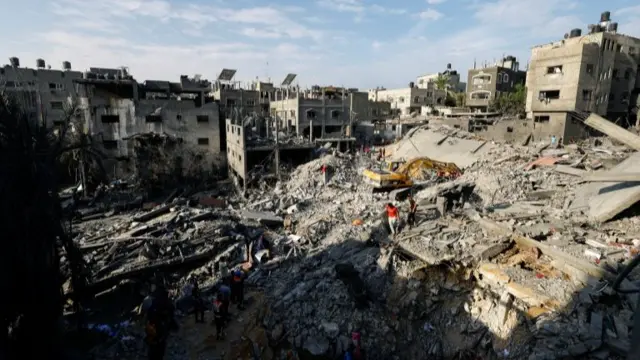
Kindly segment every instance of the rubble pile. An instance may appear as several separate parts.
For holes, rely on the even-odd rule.
[[[263,296],[269,310],[250,317],[269,338],[259,342],[252,338],[265,353],[276,354],[281,347],[296,349],[302,358],[326,359],[341,355],[350,345],[351,332],[360,332],[367,359],[451,359],[494,358],[539,360],[560,358],[605,359],[625,358],[629,346],[632,315],[637,306],[638,294],[620,294],[611,285],[626,263],[640,251],[640,219],[627,210],[636,202],[628,184],[603,191],[602,186],[636,181],[636,153],[606,141],[561,146],[551,143],[523,146],[488,143],[456,129],[437,128],[430,131],[416,130],[400,142],[410,140],[425,149],[445,147],[425,155],[440,161],[455,158],[466,163],[461,178],[420,189],[414,196],[418,203],[417,223],[411,229],[401,220],[401,232],[394,239],[389,234],[383,208],[388,201],[398,204],[403,221],[409,205],[387,193],[375,193],[362,182],[362,169],[374,165],[368,155],[333,152],[297,168],[270,191],[251,190],[242,198],[226,193],[176,196],[144,211],[104,213],[101,218],[76,224],[77,239],[92,267],[95,285],[103,289],[126,280],[142,281],[158,270],[172,274],[172,287],[179,290],[188,275],[201,277],[207,290],[215,290],[219,279],[233,266],[246,266],[245,248],[263,235],[273,246],[271,257],[261,263],[252,263],[247,285]],[[172,340],[176,355],[187,340],[182,333]],[[327,165],[330,180],[325,184],[320,167]],[[188,303],[178,300],[180,310],[188,313]],[[637,278],[636,270],[624,286]]]

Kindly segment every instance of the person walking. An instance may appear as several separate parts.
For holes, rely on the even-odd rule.
[[[225,335],[224,331],[226,322],[224,311],[223,295],[219,292],[214,300],[213,305],[214,322],[216,329],[216,340],[220,340],[224,339],[224,335]]]
[[[232,275],[231,290],[231,302],[238,305],[237,306],[239,310],[244,310],[244,272],[240,269],[234,270]]]
[[[415,200],[413,199],[412,195],[408,195],[409,207],[409,209],[407,217],[407,223],[410,230],[415,224],[416,218],[417,204]]]
[[[386,210],[388,219],[388,223],[391,231],[391,234],[395,240],[395,238],[397,234],[399,222],[398,220],[399,218],[399,211],[397,207],[395,207],[392,203],[388,203],[386,206]]]
[[[171,331],[177,330],[178,326],[174,316],[174,308],[167,291],[161,284],[156,289],[151,306],[148,311],[146,329],[146,340],[148,348],[148,356],[149,360],[160,360],[164,359],[168,338]]]
[[[192,281],[193,288],[192,289],[192,294],[194,310],[195,320],[196,323],[205,323],[204,317],[205,309],[206,306],[202,297],[202,296],[197,279],[193,278]]]

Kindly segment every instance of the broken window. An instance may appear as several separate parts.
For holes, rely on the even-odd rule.
[[[558,90],[548,90],[546,91],[540,91],[539,93],[539,97],[537,97],[541,100],[544,100],[559,99],[560,95],[560,91]]]
[[[196,118],[197,123],[208,123],[209,121],[209,116],[207,115],[197,115]]]
[[[159,115],[149,115],[145,116],[145,122],[150,123],[161,123],[162,121],[162,117]]]
[[[513,127],[507,127],[507,131],[508,133],[512,133],[513,131]]]
[[[338,119],[340,116],[340,111],[338,110],[332,110],[331,113],[331,118],[334,119]]]
[[[112,115],[104,114],[106,115],[102,115],[101,118],[102,123],[119,123],[119,115]]]
[[[486,100],[490,98],[491,92],[487,91],[477,91],[471,93],[471,99],[478,100]]]
[[[310,109],[306,111],[306,115],[307,119],[312,120],[316,119],[316,117],[317,115],[315,110],[311,109]]]
[[[198,145],[207,146],[209,145],[209,138],[199,138],[198,137],[197,142]]]
[[[103,140],[103,145],[104,149],[109,150],[113,150],[118,149],[118,141],[116,140]]]
[[[618,52],[622,52],[622,47],[619,43],[616,48],[617,53]]]
[[[249,99],[246,101],[246,105],[249,106],[255,106],[256,103],[254,99]]]
[[[593,74],[594,70],[594,65],[592,64],[587,64],[586,67],[586,73],[589,74]]]
[[[176,117],[177,120],[180,121],[182,120],[182,114],[177,114]]]
[[[563,72],[563,66],[561,65],[557,65],[559,66],[553,66],[547,67],[547,74],[558,74]]]
[[[414,102],[420,102],[420,97],[419,96],[415,96],[414,98]]]
[[[583,101],[590,101],[592,98],[592,90],[584,90],[583,89],[582,94]]]
[[[481,85],[491,83],[491,75],[487,74],[481,74],[473,76],[473,84],[476,85]]]
[[[227,107],[231,107],[235,106],[236,102],[235,99],[228,99],[230,98],[226,99],[226,105]]]
[[[546,115],[548,116],[535,116],[534,118],[534,122],[539,123],[546,123],[550,121],[550,116]]]
[[[63,110],[63,102],[61,101],[52,101],[50,104],[52,110]]]

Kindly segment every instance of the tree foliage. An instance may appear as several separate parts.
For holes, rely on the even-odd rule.
[[[63,126],[57,136],[39,124],[31,124],[20,103],[10,96],[0,93],[0,194],[1,202],[0,231],[2,231],[3,247],[0,253],[0,286],[3,290],[3,305],[0,311],[0,320],[3,331],[0,336],[0,358],[13,359],[37,358],[45,354],[48,359],[61,359],[63,355],[60,343],[60,320],[63,310],[64,298],[62,286],[66,274],[61,274],[61,260],[63,252],[71,277],[71,283],[76,295],[73,299],[76,304],[87,285],[82,257],[63,226],[63,214],[58,196],[58,178],[55,170],[61,154],[79,146],[65,143],[67,126]]]
[[[489,106],[489,111],[499,112],[503,114],[512,115],[519,115],[524,114],[525,110],[526,94],[526,89],[523,84],[518,84],[514,87],[514,91],[502,94],[491,102]]]
[[[438,75],[434,80],[434,84],[437,90],[445,90],[448,88],[449,82],[449,76],[445,74],[438,74]]]

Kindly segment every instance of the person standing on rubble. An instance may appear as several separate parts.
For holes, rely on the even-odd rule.
[[[241,269],[237,269],[232,272],[231,291],[231,302],[237,305],[239,310],[244,310],[244,280],[245,274]]]
[[[325,184],[327,184],[329,180],[329,170],[327,165],[326,164],[322,164],[320,169],[322,176],[324,185]]]
[[[205,322],[204,318],[204,314],[206,305],[205,304],[199,287],[199,283],[195,277],[192,280],[193,289],[192,287],[192,294],[194,310],[195,320],[196,323],[203,323]]]
[[[386,210],[388,219],[388,223],[391,231],[391,234],[395,240],[395,238],[397,234],[399,222],[398,220],[399,218],[399,212],[398,208],[393,205],[392,203],[388,203],[386,206]]]
[[[410,230],[415,224],[416,218],[417,204],[415,200],[413,198],[411,194],[408,195],[409,207],[409,211],[407,217],[407,223]]]
[[[148,356],[149,360],[163,360],[166,349],[167,342],[170,332],[179,329],[174,317],[174,307],[169,297],[167,290],[163,285],[158,285],[152,303],[147,314],[146,335],[146,340],[148,347]]]
[[[226,322],[226,317],[224,311],[224,306],[223,295],[220,293],[218,293],[215,298],[213,304],[214,323],[216,328],[216,340],[224,339],[224,330]]]

